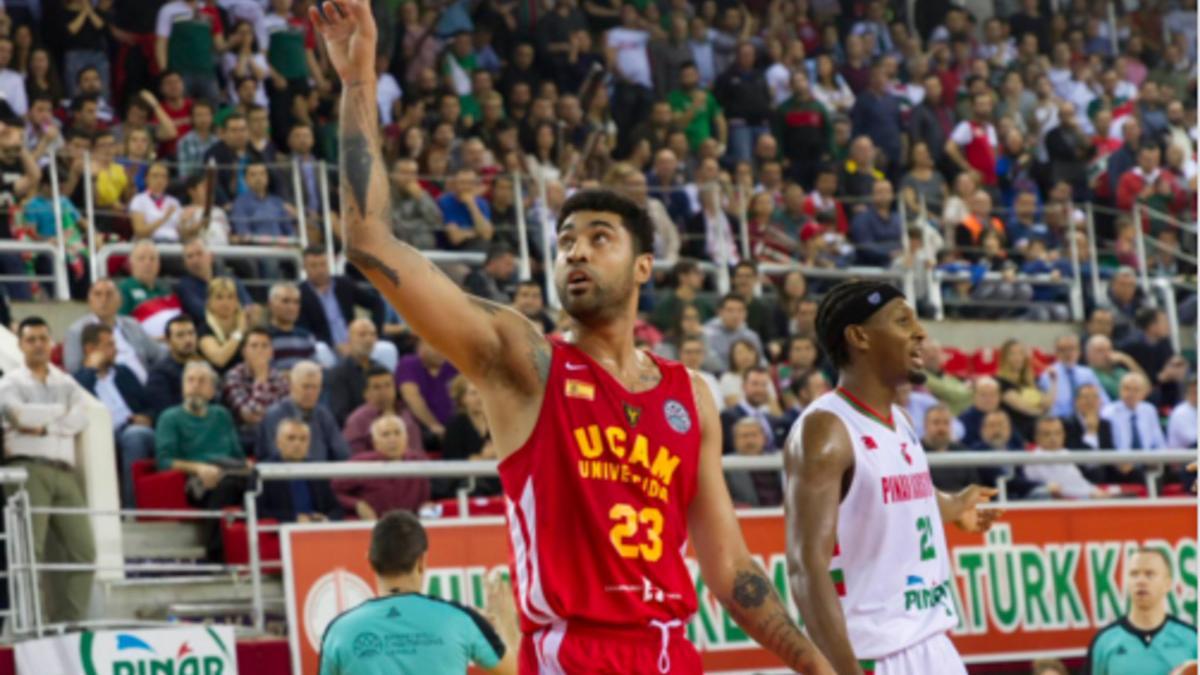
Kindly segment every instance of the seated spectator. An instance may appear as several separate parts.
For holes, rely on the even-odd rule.
[[[786,396],[790,397],[790,404],[784,412],[783,418],[785,422],[784,426],[790,429],[791,425],[798,419],[808,405],[832,389],[828,377],[820,368],[814,368],[797,374],[789,383]]]
[[[438,204],[425,190],[418,179],[418,165],[416,159],[402,158],[395,161],[390,174],[391,189],[391,221],[394,235],[401,241],[405,242],[420,250],[428,250],[436,248],[435,234],[442,228],[443,216]]]
[[[376,520],[382,515],[394,510],[417,511],[431,499],[431,486],[429,478],[419,477],[379,479],[339,479],[333,481],[333,488],[343,510],[347,513],[354,513],[361,520]],[[406,424],[397,416],[388,414],[377,418],[370,424],[370,446],[375,449],[355,453],[349,461],[396,461],[422,459],[425,455],[411,449]]]
[[[1012,451],[1024,449],[1024,442],[1014,430],[1009,415],[1002,409],[999,408],[983,416],[978,439],[974,444],[968,446],[973,450],[986,451]],[[989,469],[979,469],[985,484],[992,485],[1001,477],[1008,478],[1010,496],[1023,497],[1031,488],[1021,468],[1004,467]]]
[[[119,312],[122,316],[131,316],[137,320],[147,335],[161,335],[167,321],[181,312],[180,301],[166,283],[159,278],[160,268],[160,259],[157,247],[152,241],[142,240],[135,244],[129,256],[130,276],[116,282],[122,300]]]
[[[921,353],[925,377],[925,388],[936,398],[947,406],[953,415],[960,415],[971,405],[973,397],[971,385],[962,379],[944,372],[942,346],[934,337],[927,337],[922,344]]]
[[[731,286],[730,293],[739,297],[744,301],[746,308],[745,325],[757,335],[760,340],[760,353],[764,352],[762,345],[772,339],[773,322],[774,318],[772,309],[764,299],[758,297],[757,289],[760,283],[760,277],[757,265],[752,261],[743,260],[734,265],[730,276]]]
[[[1088,384],[1077,388],[1073,414],[1062,418],[1066,437],[1065,444],[1069,450],[1115,450],[1111,423],[1101,416],[1102,408],[1099,389],[1096,385]],[[1143,471],[1108,465],[1081,466],[1080,470],[1087,479],[1096,484],[1121,483],[1144,483]]]
[[[232,278],[219,277],[210,281],[205,321],[198,332],[199,336],[198,348],[201,355],[220,373],[224,373],[238,364],[242,342],[249,325],[248,318],[238,299],[237,287]]]
[[[187,202],[180,214],[179,221],[180,240],[186,242],[196,238],[212,246],[228,246],[230,242],[230,227],[228,215],[224,209],[217,205],[208,203],[208,193],[210,186],[202,175],[187,177],[183,182],[183,191],[186,195]]]
[[[896,388],[895,403],[906,411],[913,424],[914,430],[919,438],[924,436],[924,422],[927,410],[939,404],[938,400],[927,392],[914,389],[913,385],[909,383]]]
[[[1112,338],[1117,344],[1121,344],[1133,328],[1135,318],[1138,310],[1148,306],[1148,301],[1138,283],[1137,273],[1133,268],[1123,264],[1115,272],[1109,282],[1107,297],[1108,303],[1114,311],[1114,325]]]
[[[660,330],[666,331],[675,325],[682,307],[688,305],[697,307],[702,321],[710,319],[714,314],[712,304],[697,295],[703,288],[704,274],[695,260],[685,259],[677,262],[672,271],[675,286],[669,293],[660,292],[656,294],[656,301],[650,322]]]
[[[196,324],[205,323],[208,291],[208,284],[215,277],[213,255],[204,240],[198,237],[187,241],[183,248],[185,272],[178,281],[175,289],[183,310]],[[249,309],[252,304],[251,297],[239,280],[235,279],[238,290],[238,298],[243,308]]]
[[[1184,398],[1170,413],[1167,424],[1167,444],[1170,449],[1191,449],[1197,447],[1197,382],[1195,374],[1189,376]]]
[[[760,470],[758,471],[725,471],[725,478],[732,500],[736,505],[756,508],[782,505],[783,489],[780,472],[776,470]],[[744,417],[733,423],[731,431],[733,437],[730,441],[735,455],[742,456],[761,456],[767,448],[767,438],[765,430],[757,420],[751,417]]]
[[[95,209],[112,212],[124,211],[132,189],[132,182],[124,167],[115,161],[115,155],[117,151],[117,142],[114,133],[105,129],[96,133],[93,147],[91,172],[94,183]]]
[[[427,448],[441,445],[446,432],[446,426],[454,411],[454,403],[450,393],[450,383],[458,373],[454,366],[447,361],[445,357],[424,340],[418,339],[415,352],[401,358],[396,371],[396,380],[402,400],[426,432],[436,438],[422,444]]]
[[[933,453],[966,450],[965,446],[953,440],[953,417],[949,408],[944,404],[937,404],[926,409],[924,420],[924,433],[921,439],[921,444],[926,453]],[[952,493],[963,489],[973,484],[984,484],[984,479],[977,467],[933,467],[930,471],[935,487],[940,490]]]
[[[512,303],[512,307],[539,327],[545,335],[554,332],[555,325],[553,321],[545,310],[545,307],[541,284],[534,280],[525,280],[517,282]]]
[[[230,210],[236,197],[247,189],[245,182],[245,171],[251,163],[262,163],[265,159],[249,144],[249,132],[246,117],[240,111],[229,114],[221,123],[222,131],[219,135],[220,141],[214,145],[204,154],[203,161],[215,160],[217,167],[215,202],[228,212]]]
[[[776,365],[774,369],[774,377],[776,385],[779,391],[784,392],[788,390],[793,379],[821,366],[821,355],[818,346],[813,336],[791,336],[785,343],[782,352],[786,360]],[[784,398],[788,398],[785,392]]]
[[[84,328],[82,336],[84,355],[83,367],[72,374],[81,386],[103,403],[110,414],[119,457],[121,494],[123,508],[136,508],[131,468],[136,461],[154,458],[155,440],[149,402],[142,384],[129,368],[116,363],[116,344],[111,328],[103,324],[91,324]]]
[[[1149,390],[1147,378],[1139,373],[1128,373],[1121,380],[1119,398],[1103,408],[1102,416],[1109,421],[1112,427],[1115,446],[1120,449],[1137,450],[1159,450],[1167,447],[1156,409],[1146,401]]]
[[[316,339],[328,347],[331,353],[346,355],[349,348],[348,326],[355,318],[355,307],[367,309],[376,327],[383,322],[383,304],[380,297],[373,289],[361,286],[349,276],[331,274],[329,259],[326,250],[319,246],[311,246],[303,252],[303,263],[306,279],[300,286],[300,314],[296,324],[314,335]]]
[[[1140,366],[1126,354],[1114,350],[1109,338],[1101,334],[1095,334],[1088,338],[1086,346],[1086,359],[1088,367],[1092,369],[1098,381],[1108,400],[1116,399],[1119,395],[1120,381],[1127,372],[1142,372]]]
[[[733,344],[740,339],[748,340],[755,348],[756,352],[761,354],[763,350],[761,337],[746,325],[747,309],[746,301],[740,296],[730,293],[722,298],[718,306],[717,316],[704,323],[704,334],[709,347],[719,360],[718,369],[712,372],[718,372],[727,366]]]
[[[238,243],[278,244],[296,237],[296,229],[294,208],[277,195],[269,192],[269,173],[266,165],[261,162],[253,162],[247,165],[245,173],[246,190],[240,193],[233,202],[230,217],[232,232],[231,241]]]
[[[498,460],[493,440],[490,435],[490,426],[483,409],[483,404],[477,388],[460,374],[453,379],[450,386],[450,393],[455,405],[456,413],[447,423],[443,447],[442,458],[448,460]],[[433,486],[434,494],[439,498],[453,497],[468,481],[462,479],[435,479]],[[477,478],[475,482],[475,488],[472,494],[476,496],[500,495],[502,491],[499,480],[491,478]]]
[[[117,362],[129,368],[137,377],[140,382],[146,382],[149,369],[162,357],[162,347],[147,335],[135,319],[118,315],[121,300],[115,284],[111,279],[104,278],[96,281],[89,290],[87,301],[89,313],[72,323],[63,342],[63,366],[65,371],[73,373],[83,365],[82,332],[86,326],[98,323],[106,325],[112,328],[117,347]]]
[[[268,329],[271,335],[274,354],[273,367],[288,371],[299,361],[316,359],[318,354],[316,338],[309,331],[297,325],[301,307],[300,292],[296,285],[290,282],[278,282],[271,287],[268,299]]]
[[[972,194],[968,201],[968,212],[957,224],[947,223],[954,226],[953,235],[953,245],[963,252],[965,258],[973,262],[981,258],[984,235],[989,232],[996,232],[1000,237],[1001,244],[1006,241],[1006,230],[1002,220],[991,215],[992,207],[992,199],[986,191],[981,189]]]
[[[1138,310],[1134,318],[1135,331],[1118,346],[1119,350],[1128,355],[1151,382],[1153,399],[1165,405],[1172,405],[1180,398],[1180,388],[1186,378],[1187,369],[1169,368],[1175,354],[1170,338],[1170,325],[1165,312],[1158,308],[1146,307]]]
[[[482,196],[483,192],[475,172],[469,169],[461,169],[451,178],[447,192],[437,199],[445,225],[438,232],[439,247],[455,250],[485,250],[494,233],[489,204]]]
[[[510,294],[512,282],[516,272],[517,261],[512,249],[506,243],[493,243],[487,250],[483,265],[473,270],[464,278],[463,285],[466,291],[481,298],[505,305],[511,302]]]
[[[845,208],[841,201],[836,196],[838,188],[838,169],[832,164],[826,163],[819,166],[816,176],[815,189],[809,192],[804,201],[803,211],[808,217],[815,220],[819,214],[824,213],[832,214],[834,223],[838,232],[845,235],[849,230],[849,219]]]
[[[263,327],[253,327],[247,330],[241,346],[241,361],[225,374],[222,389],[224,403],[233,414],[243,440],[252,444],[256,426],[264,421],[267,409],[287,397],[290,391],[287,372],[272,367],[273,353],[270,333]]]
[[[1066,334],[1058,337],[1055,342],[1056,360],[1045,369],[1038,380],[1038,386],[1044,391],[1050,391],[1055,381],[1058,385],[1054,390],[1056,394],[1048,413],[1057,417],[1068,417],[1074,409],[1076,394],[1080,387],[1094,385],[1104,405],[1109,402],[1109,398],[1102,388],[1096,375],[1088,366],[1079,364],[1080,351],[1079,338],[1073,334]]]
[[[702,379],[707,386],[719,411],[723,409],[719,383],[713,374],[703,369],[704,364],[708,355],[708,350],[703,333],[684,335],[679,341],[678,352],[678,360],[696,376]],[[688,308],[693,312],[698,311],[693,308]]]
[[[0,418],[3,422],[5,464],[26,469],[29,479],[26,487],[27,505],[34,508],[88,508],[82,488],[84,477],[76,465],[76,436],[87,427],[86,402],[83,390],[75,380],[50,366],[52,339],[49,327],[41,317],[31,316],[22,320],[16,330],[22,361],[0,378]],[[60,512],[36,516],[25,523],[32,542],[26,543],[37,563],[95,564],[96,550],[90,518],[85,513]],[[44,616],[51,623],[84,621],[88,615],[94,572],[86,567],[75,571],[63,571],[53,576],[53,582],[43,584]],[[53,532],[53,545],[46,545]]]
[[[159,360],[150,371],[146,383],[146,391],[155,421],[169,407],[179,405],[182,401],[182,383],[184,367],[190,362],[200,358],[197,352],[197,341],[195,325],[187,315],[179,315],[169,320],[164,331],[168,353],[166,357]]]
[[[372,443],[371,424],[381,416],[393,415],[401,419],[405,426],[408,452],[419,453],[423,451],[421,440],[421,430],[413,416],[398,399],[396,383],[393,372],[377,364],[372,364],[365,374],[365,384],[363,395],[364,402],[348,416],[343,429],[343,434],[352,453],[368,452],[374,450]]]
[[[178,200],[166,192],[169,177],[166,163],[154,162],[147,171],[145,191],[138,193],[129,204],[129,212],[134,238],[151,238],[156,241],[169,242],[176,242],[180,241],[179,223],[182,207]]]
[[[899,219],[899,214],[892,211],[894,193],[890,182],[881,179],[874,182],[871,191],[872,200],[870,206],[856,214],[850,224],[849,239],[854,245],[856,253],[856,262],[861,265],[874,266],[889,266],[894,256],[901,252],[902,225]]]
[[[189,474],[186,493],[189,503],[206,510],[218,510],[228,506],[242,506],[246,489],[248,472],[244,453],[238,439],[232,416],[222,405],[210,403],[216,394],[217,375],[205,361],[190,361],[183,370],[181,392],[182,404],[171,407],[163,412],[156,424],[156,456],[159,471],[178,470]],[[209,562],[222,562],[222,544],[218,520],[203,519],[200,526]]]
[[[367,385],[367,374],[375,364],[371,356],[378,342],[375,326],[370,320],[361,318],[353,320],[350,324],[345,350],[346,354],[328,373],[327,393],[330,409],[339,425],[344,425],[348,416],[364,402],[364,391]]]
[[[258,430],[255,446],[255,456],[260,460],[265,461],[278,456],[278,450],[274,445],[278,425],[285,419],[296,418],[307,423],[311,432],[311,439],[308,456],[310,461],[320,462],[339,461],[349,457],[349,449],[329,409],[319,402],[323,374],[319,365],[311,361],[300,361],[291,368],[289,376],[289,395],[268,408]]]
[[[313,479],[306,480],[272,481],[264,483],[262,492],[258,499],[258,510],[260,517],[275,519],[283,523],[298,522],[322,522],[342,519],[342,508],[334,494],[329,480]],[[272,462],[299,463],[307,461],[309,456],[310,436],[309,428],[304,420],[297,418],[284,418],[277,426],[275,438],[276,454],[265,461]]]
[[[58,200],[59,216],[56,220],[51,175],[46,171],[37,184],[37,191],[12,217],[14,221],[11,233],[16,240],[55,243],[59,240],[56,222],[61,224],[68,288],[73,299],[81,299],[86,296],[87,278],[87,244],[81,225],[83,217],[67,195],[60,193]],[[28,275],[39,274],[48,275],[52,273],[51,258],[27,254],[23,269]],[[30,286],[46,295],[50,289],[37,282]]]
[[[1183,213],[1189,200],[1188,193],[1181,183],[1180,178],[1167,169],[1161,167],[1161,148],[1155,143],[1143,143],[1137,150],[1137,165],[1126,171],[1119,177],[1116,189],[1115,202],[1118,210],[1125,213],[1132,211],[1136,204],[1146,205],[1159,212],[1178,217]]]
[[[999,383],[993,378],[988,376],[984,376],[975,380],[972,395],[972,403],[958,418],[963,430],[961,442],[970,448],[979,442],[982,423],[986,415],[1000,409],[1001,401],[1001,391]]]
[[[1099,631],[1090,643],[1086,660],[1087,672],[1119,674],[1149,672],[1143,664],[1154,663],[1154,672],[1180,674],[1188,672],[1187,665],[1194,666],[1197,657],[1195,627],[1169,614],[1167,598],[1175,586],[1172,561],[1164,549],[1155,546],[1137,549],[1132,557],[1126,558],[1126,577],[1123,587],[1128,595],[1125,614]],[[1142,658],[1128,666],[1134,654]]]
[[[999,356],[999,365],[995,377],[1001,387],[1001,405],[1009,415],[1016,431],[1024,439],[1032,438],[1036,419],[1048,413],[1057,397],[1057,388],[1065,385],[1057,380],[1054,370],[1049,370],[1048,386],[1044,391],[1038,388],[1034,379],[1032,360],[1025,345],[1014,339],[1008,339],[1001,345]]]
[[[749,340],[739,339],[731,346],[728,365],[718,381],[721,393],[720,406],[724,408],[737,405],[743,398],[743,383],[745,374],[751,369],[763,364],[763,356]],[[773,382],[770,388],[772,397],[778,399]]]
[[[195,100],[192,105],[190,117],[190,129],[179,140],[176,147],[176,157],[179,163],[179,172],[182,178],[190,178],[201,173],[205,156],[219,141],[214,128],[214,111],[212,102],[204,100]]]
[[[744,376],[742,400],[726,408],[721,414],[721,421],[724,432],[725,444],[724,453],[728,454],[734,451],[732,429],[735,422],[744,417],[751,417],[758,421],[764,432],[767,451],[778,450],[787,433],[778,400],[773,394],[769,370],[761,366],[753,366]]]
[[[1110,495],[1114,491],[1094,485],[1085,478],[1078,465],[1067,463],[1062,464],[1031,464],[1023,468],[1026,478],[1036,484],[1030,496],[1072,499],[1103,498]],[[1061,418],[1047,416],[1037,419],[1035,436],[1036,446],[1033,451],[1037,453],[1056,453],[1066,455],[1068,451],[1063,446],[1065,436]]]

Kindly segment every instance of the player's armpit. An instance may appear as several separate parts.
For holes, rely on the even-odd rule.
[[[367,276],[418,335],[447,357],[464,375],[481,386],[502,387],[530,395],[539,395],[549,369],[550,346],[533,323],[512,309],[469,296],[415,248],[394,238],[389,221],[391,214],[390,188],[381,152],[374,82],[348,83],[343,92],[339,134],[342,172],[342,215],[347,231],[347,257]]]
[[[853,450],[850,438],[840,420],[828,412],[815,412],[806,418],[803,426],[793,430],[785,446],[787,546],[788,574],[793,597],[801,612],[806,628],[816,644],[832,662],[837,672],[855,674],[861,671],[848,637],[840,600],[829,570],[836,539],[839,508],[843,494],[845,478],[853,469]]]

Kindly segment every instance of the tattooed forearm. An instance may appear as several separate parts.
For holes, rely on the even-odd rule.
[[[398,272],[387,265],[377,257],[370,253],[361,249],[355,248],[349,248],[347,251],[347,258],[361,270],[365,274],[375,271],[383,275],[394,287],[399,288],[401,284]]]
[[[374,158],[370,150],[370,142],[363,134],[354,133],[343,136],[340,144],[343,181],[348,188],[347,192],[354,197],[359,213],[366,213],[368,192]]]
[[[759,643],[782,659],[788,666],[801,672],[810,672],[815,665],[823,660],[818,652],[789,616],[782,600],[763,571],[753,562],[736,573],[733,583],[730,601],[725,604],[735,622]]]
[[[377,116],[377,103],[372,87],[360,84],[347,86],[343,92],[339,128],[339,148],[342,192],[347,196],[342,202],[343,217],[347,225],[347,235],[350,240],[370,238],[373,228],[387,230],[386,221],[390,211],[390,192],[388,188],[386,172],[381,155],[381,142]]]

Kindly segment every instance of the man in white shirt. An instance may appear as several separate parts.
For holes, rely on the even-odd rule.
[[[1082,474],[1077,464],[1034,464],[1026,466],[1024,470],[1026,476],[1029,480],[1042,484],[1032,492],[1034,496],[1040,495],[1068,499],[1102,498],[1113,493],[1109,490],[1092,485]],[[1047,416],[1038,419],[1035,431],[1036,453],[1057,453],[1065,456],[1069,452],[1064,448],[1065,432],[1061,418]]]
[[[1169,416],[1167,426],[1167,446],[1172,449],[1191,449],[1197,447],[1197,378],[1193,374],[1188,381],[1185,399],[1176,405]]]
[[[10,68],[14,48],[11,39],[4,37],[0,37],[0,96],[9,106],[16,115],[25,116],[28,110],[27,97],[24,80],[21,74]]]
[[[1144,400],[1149,392],[1149,382],[1142,373],[1131,372],[1123,376],[1120,383],[1120,400],[1111,403],[1103,409],[1102,417],[1111,423],[1115,447],[1119,450],[1159,450],[1167,447],[1156,409]]]
[[[0,378],[0,408],[5,436],[5,457],[9,464],[25,468],[29,477],[25,487],[31,507],[87,507],[80,479],[75,466],[75,436],[86,427],[85,392],[73,379],[50,365],[51,337],[49,326],[39,317],[28,317],[20,322],[17,330],[18,342],[25,364]],[[34,555],[39,563],[93,564],[95,560],[95,544],[89,519],[86,515],[57,513],[32,518]],[[44,595],[44,615],[50,623],[79,621],[87,617],[94,571],[53,572],[42,584]],[[52,531],[55,537],[54,560],[45,557],[47,537]]]
[[[610,67],[624,82],[638,85],[647,89],[653,89],[652,73],[647,49],[650,39],[650,33],[641,27],[641,18],[635,5],[625,4],[621,11],[622,25],[609,30],[606,35],[606,53]]]

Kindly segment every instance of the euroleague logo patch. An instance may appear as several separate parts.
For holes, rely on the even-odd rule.
[[[679,402],[673,399],[668,399],[664,405],[664,415],[669,426],[675,431],[681,434],[688,432],[692,426],[692,422],[689,414],[686,408]]]

